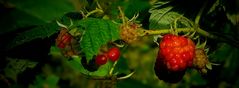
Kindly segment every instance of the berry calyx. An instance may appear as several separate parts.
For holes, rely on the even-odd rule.
[[[120,50],[116,47],[112,47],[114,48],[110,48],[110,49],[107,53],[108,58],[112,61],[114,62],[118,60],[120,56]]]
[[[107,57],[104,55],[97,55],[95,59],[96,64],[99,65],[103,65],[107,63]]]

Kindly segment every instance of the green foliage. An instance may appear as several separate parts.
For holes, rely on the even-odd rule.
[[[119,0],[115,0],[115,1],[111,3],[113,4],[108,7],[109,10],[107,10],[110,16],[111,17],[115,19],[117,19],[119,15],[119,12],[118,7],[120,6],[127,17],[130,18],[137,14],[138,12],[140,16],[139,16],[138,20],[142,21],[142,19],[143,21],[145,17],[147,17],[148,10],[150,7],[151,6],[148,0],[130,0],[126,1],[126,0],[125,1]],[[107,0],[106,0],[107,2],[109,1]],[[138,4],[135,4],[136,3]]]
[[[0,25],[0,35],[2,34],[11,32],[17,29],[19,30],[19,28],[22,28],[32,26],[43,24],[46,23],[42,20],[38,19],[38,18],[31,15],[18,9],[14,9],[14,10],[8,12],[10,13],[1,13],[0,20],[1,18]]]
[[[32,16],[33,16],[39,19],[44,21],[45,22],[49,22],[55,19],[56,18],[60,17],[66,13],[67,12],[74,11],[74,8],[70,1],[66,0],[49,0],[51,1],[47,0],[26,0],[22,1],[16,0],[9,0],[10,2],[16,6],[16,8],[25,12]]]
[[[96,55],[98,53],[101,46],[113,41],[119,39],[119,28],[118,24],[116,24],[109,20],[100,19],[92,18],[88,18],[80,21],[76,24],[79,24],[80,28],[81,28],[86,31],[83,33],[82,40],[80,42],[82,50],[85,53],[87,60],[88,61],[92,59],[93,55]]]
[[[146,85],[137,80],[132,79],[129,79],[122,81],[117,84],[117,88],[151,88],[151,86],[150,85]]]
[[[36,77],[36,81],[34,81],[34,84],[30,85],[29,84],[29,88],[58,88],[57,84],[59,79],[59,77],[54,75],[50,75],[46,77],[43,76],[43,75],[39,75]]]
[[[12,39],[12,41],[9,45],[8,47],[11,48],[33,40],[38,38],[42,38],[43,39],[49,37],[55,33],[58,32],[59,28],[59,26],[54,22],[50,23],[44,25],[38,26],[34,28],[23,32],[17,35],[13,41]]]
[[[177,23],[187,27],[190,27],[190,22],[181,14],[180,14],[172,9],[175,7],[168,5],[166,4],[169,2],[158,2],[158,4],[157,4],[152,8],[151,9],[149,12],[151,13],[149,20],[150,23],[149,28],[152,29],[160,29],[171,28],[172,25],[176,25],[173,23],[176,21],[180,23]],[[178,26],[177,24],[176,27]]]
[[[14,80],[15,81],[17,80],[17,76],[18,74],[23,72],[24,71],[26,70],[24,69],[30,68],[34,68],[36,66],[37,62],[34,62],[27,60],[8,58],[9,63],[7,65],[4,69],[4,74],[5,72],[6,77],[8,77]]]
[[[9,43],[7,43],[9,51],[6,52],[1,50],[1,55],[6,53],[8,54],[15,47],[39,38],[42,39],[47,38],[58,32],[60,27],[57,24],[55,18],[59,22],[67,26],[70,32],[80,32],[81,36],[73,36],[77,39],[80,46],[76,48],[80,51],[80,56],[67,57],[63,57],[61,49],[54,46],[51,47],[51,51],[49,55],[56,56],[58,59],[50,57],[46,59],[42,59],[45,67],[39,69],[35,67],[38,62],[33,62],[29,59],[35,59],[33,58],[19,59],[11,58],[6,59],[7,64],[3,70],[0,69],[5,74],[0,74],[0,82],[10,83],[10,87],[19,87],[19,85],[32,88],[56,88],[60,87],[58,81],[64,79],[63,84],[66,80],[70,81],[67,85],[71,85],[71,88],[79,87],[79,84],[87,85],[87,81],[91,85],[97,81],[85,79],[85,78],[98,77],[103,77],[108,76],[110,70],[114,62],[109,61],[104,65],[100,66],[97,71],[91,72],[84,68],[81,62],[81,56],[85,55],[88,62],[93,59],[93,56],[99,53],[100,47],[110,42],[120,39],[119,34],[119,24],[113,21],[119,22],[119,13],[118,6],[120,6],[127,17],[130,18],[139,12],[139,18],[136,20],[141,22],[144,26],[149,24],[149,29],[169,29],[172,27],[193,27],[190,20],[194,19],[205,0],[204,1],[196,0],[195,2],[190,0],[159,0],[111,0],[113,1],[105,0],[30,0],[3,0],[0,4],[4,4],[5,1],[13,5],[13,8],[11,7],[10,11],[3,11],[0,22],[0,35],[17,32],[23,30],[27,30],[20,33]],[[135,73],[132,78],[116,82],[118,88],[129,88],[133,87],[142,88],[156,88],[160,87],[167,88],[183,87],[181,88],[198,87],[237,87],[239,82],[237,72],[238,74],[239,49],[231,45],[238,46],[238,30],[235,30],[237,23],[236,19],[238,15],[238,9],[235,9],[236,5],[222,0],[212,0],[207,4],[205,9],[202,13],[198,26],[209,33],[213,31],[215,35],[219,37],[222,41],[219,42],[215,39],[209,39],[200,37],[200,40],[208,40],[207,46],[209,49],[209,61],[211,62],[221,64],[218,66],[212,66],[212,70],[208,70],[209,76],[202,77],[196,70],[191,70],[187,71],[182,81],[176,84],[169,84],[157,79],[153,70],[153,66],[158,49],[157,45],[149,44],[140,51],[138,50],[134,50],[130,51],[130,49],[122,50],[122,54],[113,72],[119,76],[125,75],[125,73],[129,73],[132,69],[135,69]],[[16,82],[18,74],[22,74],[27,68],[33,68],[39,70],[43,70],[43,72],[37,75],[34,83],[29,86],[18,84]],[[77,20],[65,15],[72,12],[80,13],[80,9],[85,13],[96,8],[97,6],[96,1],[98,1],[104,11],[104,14],[92,14],[88,17],[99,17],[97,18],[83,18],[81,13]],[[149,10],[150,18],[148,18],[148,10],[152,3],[157,1],[157,3]],[[100,18],[104,15],[109,20],[102,19]],[[155,52],[151,49],[147,49],[151,46],[155,48]],[[142,52],[139,54],[130,54],[129,53]],[[126,59],[125,54],[129,54]],[[0,12],[2,11],[2,7],[0,7]],[[74,25],[70,26],[72,21]],[[233,0],[234,3],[239,1]],[[4,5],[4,10],[7,6]],[[5,57],[0,61],[5,60]],[[53,38],[49,40],[56,40]],[[12,79],[15,82],[11,82]],[[93,85],[94,87],[99,85]],[[140,43],[139,45],[144,45]],[[83,88],[88,88],[84,86]]]
[[[129,0],[129,2],[126,2],[123,4],[128,6],[125,6],[124,11],[125,15],[130,18],[137,13],[143,12],[142,13],[148,10],[150,7],[150,5],[148,1],[146,0]],[[145,17],[146,14],[144,13],[144,16],[143,14],[139,16],[141,17],[138,18]],[[136,3],[138,4],[135,4]]]
[[[239,58],[238,52],[239,54],[239,49],[228,45],[229,44],[222,43],[224,44],[220,44],[220,46],[216,51],[211,54],[210,53],[210,57],[212,60],[213,61],[222,63],[220,64],[223,65],[223,70],[228,73],[225,73],[221,74],[222,79],[227,79],[228,81],[233,79],[234,81],[233,77],[234,79],[234,75],[236,75],[236,73],[233,73],[238,70],[238,64],[237,64],[239,61],[237,58]],[[227,75],[225,78],[224,75]]]

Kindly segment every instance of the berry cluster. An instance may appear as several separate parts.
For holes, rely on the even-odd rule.
[[[109,59],[113,62],[117,61],[119,59],[120,55],[120,50],[116,47],[112,47],[114,48],[110,48],[109,51],[103,54],[100,54],[96,56],[95,61],[97,65],[102,65],[106,64],[108,59]]]
[[[106,64],[109,58],[112,62],[118,61],[117,60],[119,59],[120,55],[120,50],[116,47],[114,47],[112,48],[103,54],[99,54],[93,57],[94,58],[88,61],[90,62],[87,62],[86,57],[83,56],[81,60],[81,64],[82,64],[84,68],[91,72],[93,72],[97,70],[100,66]]]

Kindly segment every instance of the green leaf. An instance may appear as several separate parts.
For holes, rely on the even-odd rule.
[[[232,25],[236,25],[237,21],[238,20],[234,20],[237,19],[239,16],[239,14],[231,14],[227,13],[227,17],[231,22],[232,23],[234,24]]]
[[[216,62],[220,62],[221,63],[228,59],[228,58],[231,53],[232,47],[224,43],[219,44],[219,47],[216,49],[218,50],[216,50],[212,53],[209,55],[209,58],[214,61]]]
[[[114,72],[124,73],[131,72],[128,70],[130,70],[129,66],[127,64],[127,59],[126,59],[122,57],[120,57],[117,64],[116,65],[114,69]]]
[[[184,77],[184,80],[187,82],[182,85],[189,86],[191,85],[195,86],[199,86],[206,85],[207,84],[207,80],[203,78],[200,74],[200,73],[195,70],[189,70]]]
[[[126,17],[131,18],[135,15],[139,13],[139,18],[138,16],[137,21],[141,21],[146,18],[148,18],[148,10],[150,7],[151,6],[148,0],[127,0],[129,1],[116,0],[115,2],[111,2],[113,3],[108,7],[107,11],[108,11],[110,16],[109,17],[120,20],[118,17],[120,14],[119,15],[119,11],[118,7],[120,6],[125,14]],[[108,3],[108,0],[107,1]]]
[[[56,18],[61,16],[65,13],[67,12],[74,11],[74,7],[69,0],[26,0],[22,1],[16,0],[9,0],[9,2],[13,4],[18,9],[30,14],[31,15],[46,22],[49,22]]]
[[[220,64],[221,62],[223,66],[222,70],[221,77],[223,79],[229,80],[228,81],[232,79],[236,76],[237,76],[236,72],[238,69],[239,56],[238,52],[239,54],[239,49],[228,45],[229,44],[222,43],[224,44],[221,44],[219,48],[214,52],[211,54],[210,55],[210,59],[212,59],[211,61],[215,62],[216,63],[220,62]],[[226,78],[225,76],[226,74]]]
[[[14,47],[30,41],[38,38],[43,38],[41,39],[49,37],[55,33],[58,32],[59,28],[57,24],[55,23],[57,22],[53,22],[51,23],[50,23],[36,27],[32,29],[28,30],[17,35],[13,41],[12,39],[12,41],[9,45],[9,46],[7,47],[12,48]]]
[[[207,13],[208,14],[213,12],[217,7],[218,6],[220,5],[220,1],[218,0],[216,0],[213,4],[212,6]]]
[[[1,18],[0,25],[0,29],[3,29],[1,30],[0,31],[0,35],[6,33],[11,32],[17,29],[21,28],[28,27],[36,25],[44,24],[45,22],[42,20],[38,19],[38,18],[31,15],[25,12],[18,9],[12,9],[14,10],[9,10],[11,11],[4,13],[6,12],[1,13],[0,20]]]
[[[36,76],[36,81],[35,79],[34,84],[29,85],[29,88],[43,88],[47,87],[48,88],[58,88],[57,85],[58,82],[60,78],[58,76],[54,75],[50,75],[45,78],[41,73],[40,75]]]
[[[28,68],[34,68],[36,66],[37,62],[33,62],[28,60],[19,59],[7,58],[7,59],[9,62],[5,68],[4,67],[4,72],[6,76],[7,77],[8,77],[14,80],[15,81],[17,80],[17,76],[18,74],[23,72],[24,71]]]
[[[213,64],[210,63],[206,64],[207,69],[212,70],[212,65]]]
[[[57,88],[57,84],[59,79],[60,78],[54,75],[50,75],[50,77],[49,75],[45,81],[49,86],[49,88]]]
[[[111,41],[113,41],[117,39],[119,39],[119,29],[118,25],[109,20],[100,19],[92,18],[88,18],[80,21],[76,24],[80,24],[78,25],[82,27],[81,28],[85,29],[85,33],[83,34],[82,39],[80,42],[82,50],[85,53],[87,61],[91,60],[93,56],[97,54],[101,46],[106,44]]]
[[[150,23],[149,26],[150,29],[158,29],[171,28],[171,26],[182,27],[191,27],[191,21],[187,19],[187,18],[183,16],[183,14],[177,12],[178,10],[174,8],[174,7],[169,4],[171,2],[169,1],[159,1],[161,2],[157,2],[149,11],[151,14],[149,20]]]
[[[129,17],[133,17],[133,15],[134,15],[145,10],[149,9],[150,5],[148,0],[128,0],[130,1],[125,3],[128,3],[127,7],[125,8],[125,12],[124,10],[126,16]],[[140,15],[143,16],[145,15]],[[135,4],[136,3],[138,4]]]
[[[150,12],[151,14],[149,20],[150,23],[149,28],[151,29],[166,28],[170,28],[170,27],[169,23],[170,25],[173,21],[175,17],[176,18],[178,16],[179,16],[181,15],[175,12],[169,12],[174,8],[171,6],[168,7],[156,10],[151,10]]]

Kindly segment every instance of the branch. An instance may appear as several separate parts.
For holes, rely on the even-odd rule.
[[[143,32],[140,36],[154,35],[158,35],[170,33],[172,30],[170,29],[155,29],[153,30],[143,30]],[[196,31],[192,28],[177,28],[177,30],[176,28],[177,32],[191,32]]]
[[[194,32],[195,31],[201,35],[205,37],[207,37],[212,39],[216,39],[219,38],[215,35],[211,34],[208,32],[204,30],[202,30],[202,29],[197,27],[196,29],[194,28],[190,28],[192,27],[188,28],[178,28],[176,29],[178,33],[179,32]],[[150,30],[144,30],[143,28],[141,35],[140,36],[156,35],[160,35],[169,33],[173,30],[169,29],[160,29],[156,30],[158,29]]]

